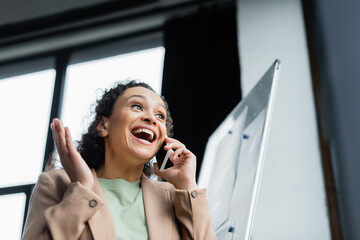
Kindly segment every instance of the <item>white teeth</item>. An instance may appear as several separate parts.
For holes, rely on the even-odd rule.
[[[139,133],[144,132],[150,135],[151,137],[150,136],[150,141],[153,140],[154,136],[154,133],[151,131],[147,129],[143,128],[139,128],[133,131],[134,135],[135,134]]]

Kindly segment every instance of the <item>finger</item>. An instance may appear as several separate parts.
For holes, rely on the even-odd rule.
[[[173,151],[170,155],[169,158],[174,165],[177,163],[178,163],[178,161],[181,156],[181,150],[177,149],[180,151],[175,152],[177,151]]]
[[[162,173],[159,171],[159,167],[157,163],[154,163],[153,165],[155,174],[159,176],[160,177],[162,177]]]
[[[57,149],[59,153],[59,155],[64,154],[66,153],[65,138],[64,128],[63,127],[60,120],[56,119],[54,119],[54,139]]]
[[[55,118],[53,121],[55,127],[54,129],[54,133],[58,135],[59,136],[64,133],[64,128],[61,121],[60,120]]]
[[[70,131],[68,127],[65,127],[65,134],[66,146],[67,150],[70,155],[76,156],[78,153],[75,148],[73,144],[73,142]]]
[[[177,143],[182,144],[179,140],[172,138],[166,136],[164,140],[165,142],[170,144],[171,143]]]
[[[174,163],[178,161],[182,155],[185,155],[186,149],[184,148],[180,148],[178,149],[174,152],[174,153],[172,157],[172,160]]]
[[[51,122],[50,126],[51,128],[52,136],[54,143],[55,141],[55,127],[54,122]]]
[[[154,163],[154,173],[159,177],[164,179],[169,182],[171,182],[172,177],[171,176],[172,174],[171,173],[174,167],[173,167],[166,169],[165,169],[161,171],[160,172],[159,167],[157,163]]]
[[[50,123],[50,127],[51,129],[53,135],[54,133],[54,122],[52,122]]]
[[[173,156],[175,152],[173,151],[172,151],[169,156],[169,159],[172,161]]]
[[[174,142],[168,143],[167,144],[164,148],[165,150],[174,149],[182,148],[186,148],[186,146],[180,142],[176,141],[178,142]]]
[[[154,171],[155,173],[159,172],[159,167],[157,163],[155,163],[157,162],[153,163]]]
[[[175,162],[176,158],[174,156],[175,151],[174,153],[174,151],[170,153],[169,158],[171,162],[175,165],[176,161]]]
[[[171,138],[167,136],[166,136],[164,140],[166,143],[170,143],[173,139],[174,138]]]

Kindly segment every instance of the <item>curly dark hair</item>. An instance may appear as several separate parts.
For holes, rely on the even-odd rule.
[[[90,168],[94,168],[96,170],[104,164],[105,156],[105,143],[103,138],[99,136],[99,133],[97,127],[103,117],[110,117],[112,114],[114,105],[117,99],[123,94],[125,90],[135,87],[143,87],[152,91],[155,92],[148,84],[132,80],[127,82],[121,82],[109,90],[105,89],[104,93],[101,98],[102,99],[97,100],[97,104],[95,110],[95,117],[94,119],[88,128],[87,132],[82,135],[81,139],[78,143],[77,149],[82,157]],[[167,134],[170,138],[173,133],[173,121],[171,117],[169,109],[168,104],[163,96],[161,96],[166,108],[166,120]],[[148,176],[152,174],[152,167],[149,162],[144,165],[144,173]]]

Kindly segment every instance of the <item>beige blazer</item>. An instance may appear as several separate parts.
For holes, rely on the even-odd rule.
[[[105,197],[94,170],[92,170],[95,184],[92,190],[86,188],[78,182],[72,183],[64,170],[52,170],[41,174],[31,196],[28,214],[22,239],[62,239],[66,240],[79,239],[111,240],[116,238],[115,228],[110,210],[106,202]],[[211,228],[210,218],[205,188],[196,191],[176,190],[172,184],[150,180],[143,174],[141,178],[141,182],[149,239],[153,240],[194,239],[204,240],[217,239]]]

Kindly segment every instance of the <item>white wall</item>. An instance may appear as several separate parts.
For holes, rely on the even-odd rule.
[[[253,229],[252,240],[263,239],[312,239],[316,240],[331,239],[319,148],[313,95],[302,9],[300,0],[238,0],[238,22],[239,46],[242,75],[242,86],[243,94],[246,95],[277,57],[282,61],[278,91],[270,136],[260,189]]]

